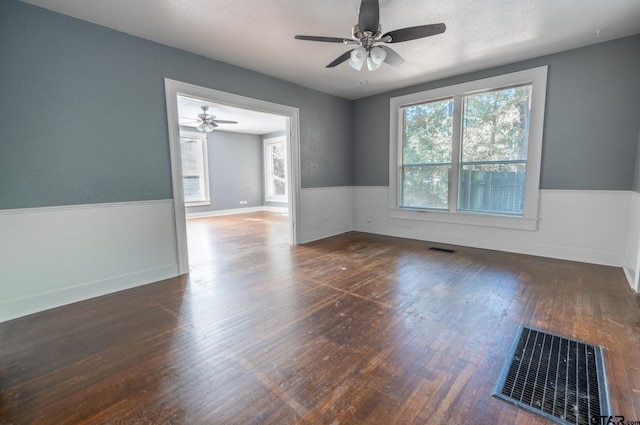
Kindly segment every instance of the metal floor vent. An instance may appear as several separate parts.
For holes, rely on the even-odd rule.
[[[456,250],[452,249],[445,248],[439,247],[429,247],[428,250],[439,252],[448,253],[452,254],[456,252]]]
[[[493,393],[493,395],[519,407],[539,414],[560,424],[587,425],[596,422],[591,422],[594,416],[610,416],[610,407],[604,365],[602,348],[539,331],[520,326]]]

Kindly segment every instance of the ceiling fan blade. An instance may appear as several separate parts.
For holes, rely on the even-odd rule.
[[[396,66],[401,65],[404,61],[404,60],[399,54],[389,47],[388,46],[380,45],[382,46],[377,46],[379,47],[386,51],[386,56],[384,62],[390,64],[388,65]]]
[[[388,43],[397,43],[427,37],[445,32],[446,28],[445,23],[440,23],[436,24],[433,24],[411,27],[391,31],[383,35],[383,38],[390,35],[391,39]]]
[[[300,40],[313,41],[321,42],[342,43],[347,43],[351,40],[347,39],[334,37],[314,36],[301,35],[297,35],[293,38]]]
[[[360,7],[358,21],[358,27],[361,32],[370,31],[372,34],[376,34],[378,32],[379,24],[379,4],[378,0],[362,0]]]
[[[331,68],[336,66],[350,59],[351,54],[352,50],[346,52],[340,56],[332,62],[325,67],[327,68]]]
[[[231,124],[235,124],[239,123],[237,121],[225,120],[219,120],[217,119],[213,121],[214,123]]]

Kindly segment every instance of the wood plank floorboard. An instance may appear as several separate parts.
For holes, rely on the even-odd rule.
[[[493,424],[549,424],[545,419],[490,396],[519,324],[604,346],[613,413],[640,422],[640,299],[629,287],[621,270],[616,268],[463,247],[436,245],[457,250],[453,254],[429,250],[431,243],[353,232],[295,247],[288,245],[286,217],[275,213],[256,213],[188,221],[190,274],[58,308],[0,324],[0,424]]]

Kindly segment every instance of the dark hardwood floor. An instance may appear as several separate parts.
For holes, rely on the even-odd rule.
[[[188,228],[192,272],[188,275],[59,308],[0,324],[0,424],[534,424],[551,422],[490,396],[519,324],[604,346],[613,413],[640,422],[640,300],[628,286],[621,269],[462,247],[452,254],[427,250],[429,243],[352,232],[303,246],[288,246],[286,218],[269,212],[190,221]]]

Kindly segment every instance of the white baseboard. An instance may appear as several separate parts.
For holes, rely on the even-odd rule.
[[[623,270],[629,284],[632,289],[636,292],[640,292],[638,288],[637,283],[636,274],[634,270],[626,266],[623,266]]]
[[[287,214],[289,213],[289,211],[288,207],[280,207],[268,206],[264,206],[262,211],[278,213]]]
[[[218,210],[209,211],[193,213],[186,213],[186,219],[192,219],[214,217],[230,215],[252,213],[265,211],[270,212],[284,213],[288,213],[288,208],[286,207],[258,206],[256,207],[252,207]]]
[[[172,199],[146,202],[135,202],[12,210],[5,210],[0,213],[0,234],[4,235],[0,249],[0,268],[2,275],[0,282],[0,322],[82,300],[169,278],[178,275],[177,258]]]
[[[63,287],[59,289],[11,300],[6,302],[0,302],[0,322],[11,320],[20,317],[100,296],[168,279],[177,275],[177,265],[138,271],[127,275],[113,276],[102,280],[84,283],[70,287]]]
[[[352,230],[350,227],[332,227],[305,233],[304,235],[304,239],[302,243],[307,243],[335,236],[346,233]]]

